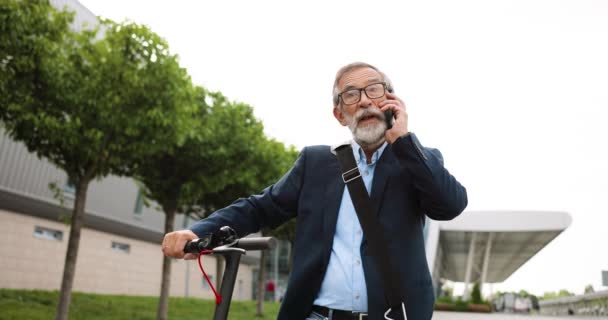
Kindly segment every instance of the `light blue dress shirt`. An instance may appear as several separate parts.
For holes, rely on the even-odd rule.
[[[315,305],[324,306],[332,309],[347,310],[362,312],[368,312],[367,292],[360,252],[361,243],[363,236],[361,227],[347,188],[345,186],[338,215],[332,250],[328,266],[318,295],[314,302]],[[353,152],[366,188],[370,194],[376,164],[387,145],[386,141],[372,156],[371,163],[367,164],[366,157],[360,146],[352,141]]]

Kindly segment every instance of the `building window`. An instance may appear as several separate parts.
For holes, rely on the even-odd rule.
[[[134,213],[138,215],[142,213],[143,211],[143,207],[144,203],[143,198],[143,194],[141,189],[139,189],[137,195],[134,209]]]
[[[128,254],[130,251],[130,245],[128,244],[112,241],[111,246],[112,250],[117,251]]]
[[[43,227],[37,226],[35,226],[34,235],[36,237],[42,239],[61,241],[62,241],[63,233],[62,231]]]
[[[205,289],[209,289],[210,287],[205,277],[203,275],[202,280],[202,288]],[[208,275],[209,279],[210,282],[215,285],[214,283],[214,279],[213,275]]]

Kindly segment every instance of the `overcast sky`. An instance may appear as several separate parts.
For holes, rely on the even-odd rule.
[[[185,1],[79,0],[94,13],[118,21],[126,19],[147,25],[166,40],[196,83],[253,106],[268,135],[298,148],[314,144],[333,144],[350,138],[350,132],[339,125],[332,115],[331,88],[336,69],[355,60],[375,64],[391,77],[397,94],[406,102],[411,128],[426,146],[439,148],[444,155],[446,167],[469,189],[469,210],[552,210],[568,212],[574,221],[571,226],[502,284],[494,286],[494,290],[526,290],[538,294],[563,288],[580,294],[588,283],[598,290],[607,288],[601,286],[601,270],[608,270],[608,62],[608,0],[545,0],[495,1],[479,0],[391,1]]]

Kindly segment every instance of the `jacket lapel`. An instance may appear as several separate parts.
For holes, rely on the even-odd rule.
[[[378,161],[374,172],[374,176],[372,184],[371,196],[371,200],[377,215],[379,214],[385,193],[384,191],[388,182],[388,178],[394,171],[398,170],[398,163],[392,151],[390,143],[386,148]]]

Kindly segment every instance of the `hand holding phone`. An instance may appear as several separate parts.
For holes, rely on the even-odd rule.
[[[401,136],[409,132],[407,122],[409,121],[404,102],[392,92],[391,88],[387,88],[386,97],[385,101],[380,102],[379,107],[384,110],[385,119],[387,128],[385,132],[385,137],[388,142],[392,143]]]

